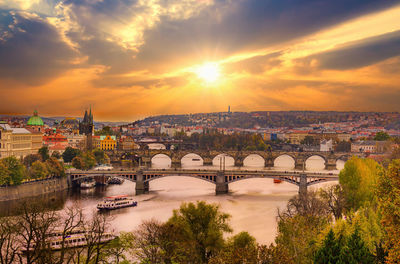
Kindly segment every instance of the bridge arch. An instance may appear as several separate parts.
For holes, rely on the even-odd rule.
[[[231,155],[224,153],[219,153],[221,154],[217,154],[212,160],[212,161],[213,166],[220,166],[220,162],[223,162],[224,156],[225,158],[225,167],[231,167],[235,166],[235,159]]]
[[[151,167],[158,168],[171,168],[172,163],[172,159],[168,155],[161,153],[157,153],[151,157]]]
[[[260,155],[257,153],[253,153],[248,155],[243,159],[243,166],[248,167],[265,167],[265,158]]]
[[[325,169],[325,165],[327,161],[326,159],[327,158],[322,155],[316,154],[312,154],[314,155],[308,155],[305,159],[305,169],[308,170],[312,171],[319,170],[323,170]]]
[[[291,155],[287,153],[283,153],[278,156],[273,160],[274,166],[274,167],[278,168],[293,169],[295,168],[295,164],[296,158]]]
[[[180,160],[182,168],[183,167],[200,166],[201,166],[204,164],[204,160],[203,159],[199,154],[195,153],[186,153]]]

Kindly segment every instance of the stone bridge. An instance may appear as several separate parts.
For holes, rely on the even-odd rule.
[[[226,194],[229,190],[229,183],[252,178],[267,178],[280,180],[299,186],[299,194],[306,194],[308,186],[323,182],[338,180],[338,173],[324,173],[289,171],[280,171],[262,170],[258,171],[238,170],[228,170],[222,171],[212,170],[208,170],[158,169],[151,169],[141,170],[124,171],[120,170],[104,171],[97,171],[93,170],[87,171],[80,171],[76,170],[67,172],[68,180],[72,183],[86,178],[103,177],[119,177],[136,183],[136,194],[141,194],[149,192],[149,182],[156,179],[169,176],[181,176],[192,177],[216,184],[216,194]]]
[[[153,157],[160,154],[163,154],[169,157],[173,168],[180,168],[182,158],[189,154],[197,154],[203,159],[203,165],[211,165],[214,158],[220,154],[224,154],[233,158],[237,167],[243,167],[244,159],[250,155],[254,154],[263,158],[265,163],[265,167],[274,167],[274,162],[278,157],[286,155],[292,158],[295,164],[295,169],[300,170],[304,170],[306,160],[313,156],[319,156],[325,161],[325,170],[335,170],[337,160],[341,160],[346,161],[354,155],[358,156],[362,154],[358,153],[342,153],[320,152],[276,152],[254,151],[218,151],[214,150],[210,151],[192,150],[182,150],[178,151],[168,150],[136,150],[130,154],[136,155],[141,158],[142,165],[146,164],[149,166]],[[116,159],[122,160],[126,156],[126,152],[120,152],[111,154]]]

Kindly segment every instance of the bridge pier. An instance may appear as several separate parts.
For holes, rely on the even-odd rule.
[[[242,159],[238,158],[236,160],[235,158],[235,163],[233,164],[237,167],[242,167],[243,165],[244,164]]]
[[[212,166],[213,164],[213,160],[210,158],[204,157],[203,160],[203,165],[206,166]]]
[[[301,174],[300,175],[299,193],[299,196],[303,196],[307,195],[307,174],[303,173]]]
[[[218,170],[216,177],[216,195],[226,194],[229,192],[229,188],[228,184],[225,180],[225,176],[223,172],[219,171]]]
[[[305,160],[301,159],[296,159],[295,162],[295,169],[298,170],[305,170]]]
[[[336,160],[327,160],[325,163],[325,169],[328,170],[335,170],[337,169],[336,164]]]
[[[136,178],[136,188],[135,186],[136,195],[144,194],[149,192],[149,182],[145,182],[144,179],[143,175],[143,171],[137,171]]]
[[[274,160],[272,159],[266,159],[265,162],[265,167],[271,168],[274,167]]]
[[[171,167],[174,168],[181,168],[181,161],[172,161],[171,163]]]

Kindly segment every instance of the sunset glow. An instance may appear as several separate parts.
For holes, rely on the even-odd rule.
[[[1,97],[0,113],[30,114],[35,107],[43,116],[68,114],[74,117],[90,105],[98,112],[97,118],[104,120],[130,120],[150,115],[222,111],[229,105],[237,111],[278,110],[304,110],[400,111],[400,87],[400,44],[400,1],[357,1],[351,4],[347,1],[264,1],[254,0],[232,1],[199,0],[169,1],[111,1],[4,0],[0,2],[0,90]],[[204,101],[198,104],[199,95]]]
[[[195,71],[196,75],[200,78],[209,83],[217,81],[220,76],[220,71],[218,65],[214,63],[206,63],[196,68]]]

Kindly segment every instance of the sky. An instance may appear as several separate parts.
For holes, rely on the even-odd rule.
[[[96,120],[129,121],[153,115],[227,111],[229,104],[232,111],[315,110],[360,111],[400,111],[400,1],[384,0],[150,0],[0,0],[0,114],[30,114],[36,108],[41,116],[81,116],[91,105]]]

